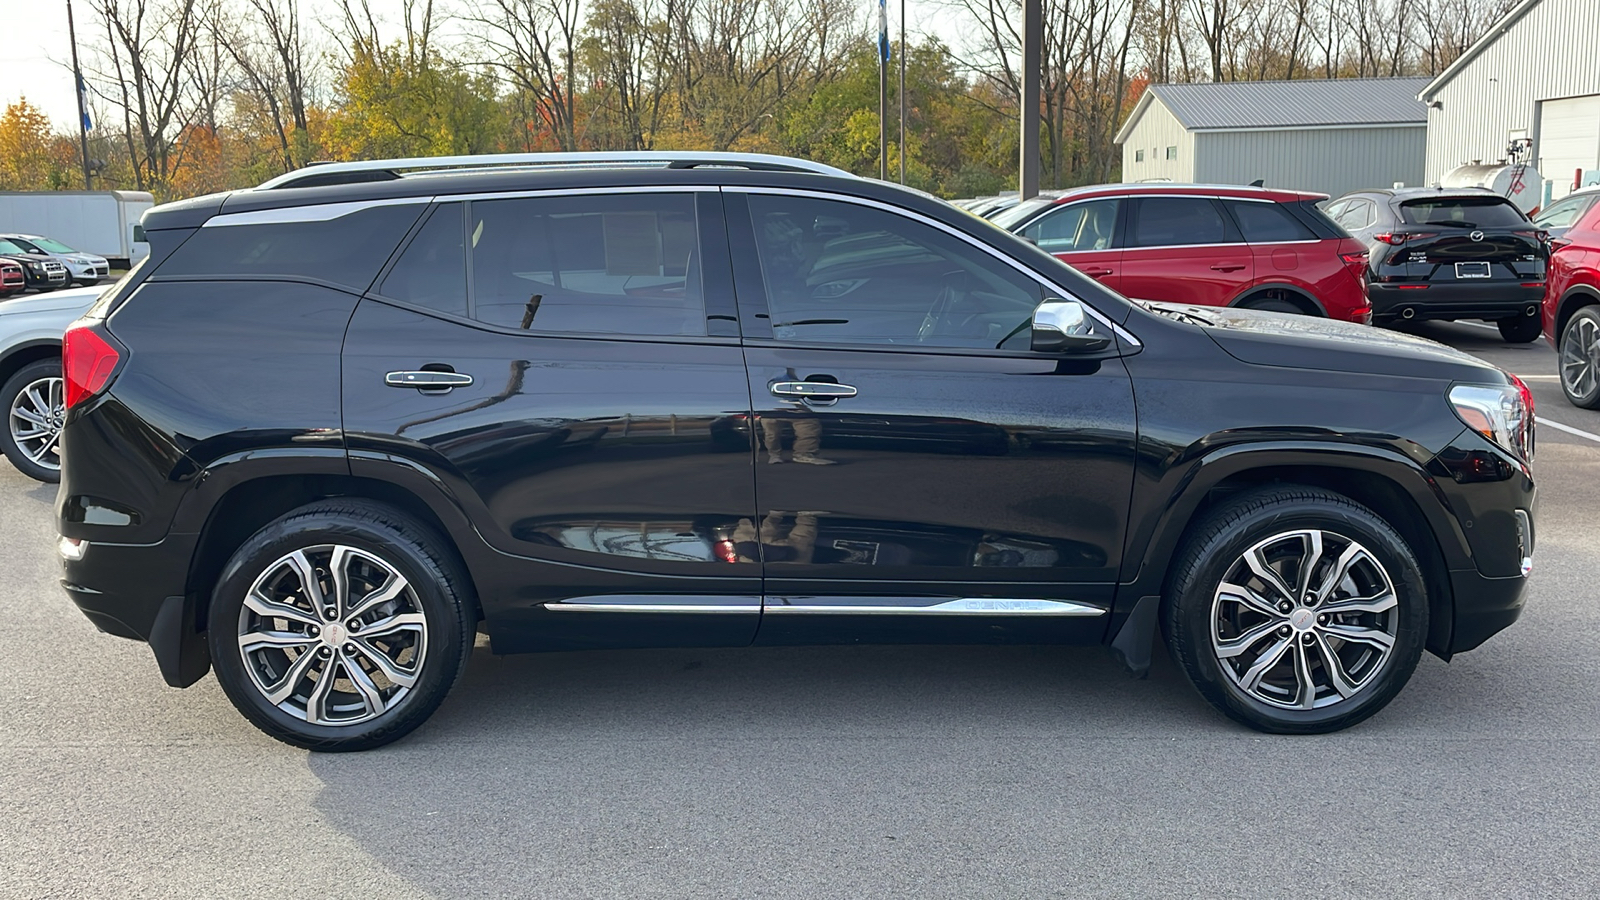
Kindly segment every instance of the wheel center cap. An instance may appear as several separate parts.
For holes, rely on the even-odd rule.
[[[347,635],[346,627],[339,623],[330,623],[325,628],[322,634],[323,642],[330,646],[339,646],[345,642]]]
[[[1316,623],[1316,614],[1309,608],[1302,607],[1294,610],[1289,617],[1289,623],[1297,632],[1308,632]]]

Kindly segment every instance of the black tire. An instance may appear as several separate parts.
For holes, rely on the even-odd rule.
[[[208,625],[210,652],[219,683],[240,713],[267,734],[290,745],[323,752],[367,750],[393,742],[415,729],[438,708],[464,669],[475,631],[476,606],[469,579],[456,556],[433,530],[393,508],[365,500],[335,499],[310,504],[281,517],[253,535],[232,555],[214,591]],[[334,616],[298,639],[313,641],[294,654],[268,646],[247,664],[240,634],[256,611],[245,609],[245,597],[258,580],[280,570],[289,553],[308,550],[312,560],[328,545],[351,548],[357,568],[344,568],[353,608],[362,605],[354,597],[360,567],[375,559],[403,577],[410,587],[394,605],[379,604],[369,629],[394,620],[397,609],[423,618],[422,651],[416,653],[414,632],[398,642],[411,641],[414,683],[402,689],[399,682],[376,683],[371,653],[395,640],[373,638],[347,625],[348,635],[334,629]],[[329,682],[330,697],[362,702],[348,665],[359,659],[369,689],[399,691],[391,705],[361,721],[314,725],[311,714],[288,711],[271,701],[256,681],[273,667],[272,653],[290,688],[308,684],[308,697],[325,678],[310,670],[322,664],[321,675],[340,672],[350,689],[340,689],[338,677]],[[303,628],[292,620],[274,617],[284,628],[268,627],[274,634]],[[318,565],[316,579],[322,591],[329,588],[328,569]],[[297,692],[282,703],[309,709],[314,701],[300,700]],[[345,654],[359,636],[369,655]],[[333,660],[330,664],[309,660],[300,668],[300,653]],[[302,616],[311,603],[294,607]],[[304,598],[284,597],[292,604]]]
[[[1504,341],[1508,343],[1530,343],[1537,340],[1542,335],[1542,317],[1538,315],[1528,316],[1524,314],[1500,319],[1496,323]]]
[[[19,444],[17,434],[22,422],[14,418],[19,399],[25,389],[53,379],[58,382],[63,375],[59,358],[50,358],[30,363],[19,370],[0,387],[0,450],[16,469],[31,478],[45,483],[58,483],[60,479],[59,454],[57,450],[45,450],[37,460]],[[58,431],[60,412],[53,420]],[[46,449],[42,445],[32,449]]]
[[[1414,553],[1396,531],[1373,511],[1331,491],[1305,486],[1270,486],[1246,492],[1207,514],[1192,530],[1177,558],[1163,608],[1162,629],[1170,650],[1200,694],[1228,717],[1262,732],[1292,734],[1327,733],[1353,725],[1378,712],[1397,695],[1413,673],[1424,647],[1428,618],[1428,592]],[[1218,596],[1223,580],[1253,546],[1299,530],[1318,532],[1324,541],[1355,541],[1382,570],[1393,587],[1394,604],[1387,612],[1317,615],[1318,607],[1296,604],[1279,625],[1262,614],[1254,627],[1267,628],[1252,646],[1266,648],[1258,655],[1225,663],[1216,636],[1222,628],[1213,623],[1226,608]],[[1298,685],[1298,662],[1316,657],[1317,670],[1305,663],[1313,686],[1308,693],[1314,708],[1289,708],[1290,704],[1270,702],[1247,690],[1236,666],[1267,660],[1274,649],[1286,644],[1280,663],[1265,671],[1270,676],[1287,664]],[[1322,654],[1332,628],[1368,633],[1387,629],[1393,642],[1386,655],[1368,644],[1340,640],[1334,654],[1349,651],[1370,665],[1348,696],[1336,689]],[[1362,600],[1340,597],[1340,578],[1323,596],[1330,610]],[[1374,573],[1360,560],[1350,576]],[[1240,623],[1231,638],[1243,638],[1253,631]],[[1326,578],[1331,569],[1312,566],[1312,576]],[[1360,625],[1362,620],[1383,623],[1373,630]],[[1275,682],[1263,678],[1263,690],[1274,689]],[[1319,623],[1329,619],[1329,632]],[[1341,665],[1340,673],[1355,674]]]
[[[1266,291],[1247,298],[1237,305],[1241,308],[1316,316],[1320,314],[1308,309],[1306,305],[1289,298],[1283,291]]]
[[[1578,310],[1566,323],[1558,344],[1558,376],[1567,399],[1575,406],[1586,409],[1600,409],[1600,317],[1600,306],[1592,305]]]

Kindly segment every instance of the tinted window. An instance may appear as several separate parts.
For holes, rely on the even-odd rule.
[[[1113,245],[1118,200],[1104,199],[1058,207],[1025,228],[1021,234],[1031,239],[1042,249],[1051,253],[1107,249]]]
[[[1467,228],[1506,227],[1527,224],[1527,220],[1514,205],[1498,197],[1445,197],[1401,203],[1402,220],[1407,224],[1441,225]]]
[[[425,207],[420,203],[379,205],[321,221],[302,221],[215,225],[200,228],[164,262],[156,274],[218,277],[267,276],[320,280],[364,291]],[[308,207],[304,215],[316,214]]]
[[[1369,201],[1359,199],[1350,201],[1335,218],[1336,223],[1347,230],[1352,231],[1363,229],[1372,223],[1375,205]]]
[[[749,202],[775,337],[783,339],[854,344],[893,344],[969,348],[1028,347],[1026,325],[1043,294],[1037,285],[1001,261],[957,237],[899,215],[850,203],[789,196],[751,195]]]
[[[1233,212],[1246,242],[1258,243],[1309,240],[1315,239],[1315,235],[1279,204],[1247,201],[1226,201]]]
[[[1014,226],[1036,214],[1041,209],[1050,207],[1056,201],[1047,197],[1040,197],[1016,204],[987,218],[996,225],[1009,231],[1014,230]],[[975,208],[982,210],[982,204]]]
[[[1597,197],[1594,193],[1564,198],[1550,205],[1534,219],[1534,223],[1542,228],[1570,228],[1587,211]]]
[[[1135,222],[1129,245],[1135,247],[1225,243],[1229,241],[1228,231],[1220,210],[1210,199],[1177,197],[1149,197],[1138,200]]]
[[[464,246],[465,223],[462,203],[451,203],[436,208],[385,277],[379,291],[382,295],[439,311],[463,315],[468,313],[465,251]]]
[[[705,329],[694,198],[691,194],[599,194],[579,197],[537,197],[473,202],[469,214],[474,316],[487,323],[539,332],[574,332],[649,335],[704,335]]]

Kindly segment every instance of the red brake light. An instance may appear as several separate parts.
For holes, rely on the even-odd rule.
[[[1387,244],[1396,245],[1404,243],[1406,236],[1404,233],[1391,233],[1385,232],[1374,234],[1374,238],[1379,241]]]
[[[120,354],[110,343],[86,326],[78,325],[67,329],[63,341],[63,371],[65,384],[64,399],[68,409],[102,391],[107,385],[120,359]]]
[[[1354,266],[1363,266],[1367,264],[1369,257],[1369,253],[1365,250],[1360,251],[1341,253],[1341,258],[1347,265]]]
[[[1394,245],[1400,245],[1412,240],[1428,239],[1439,235],[1435,233],[1384,232],[1375,234],[1373,238],[1384,243]]]

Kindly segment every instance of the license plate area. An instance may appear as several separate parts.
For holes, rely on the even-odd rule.
[[[1456,279],[1486,279],[1491,277],[1490,266],[1489,262],[1456,262],[1454,266]]]

